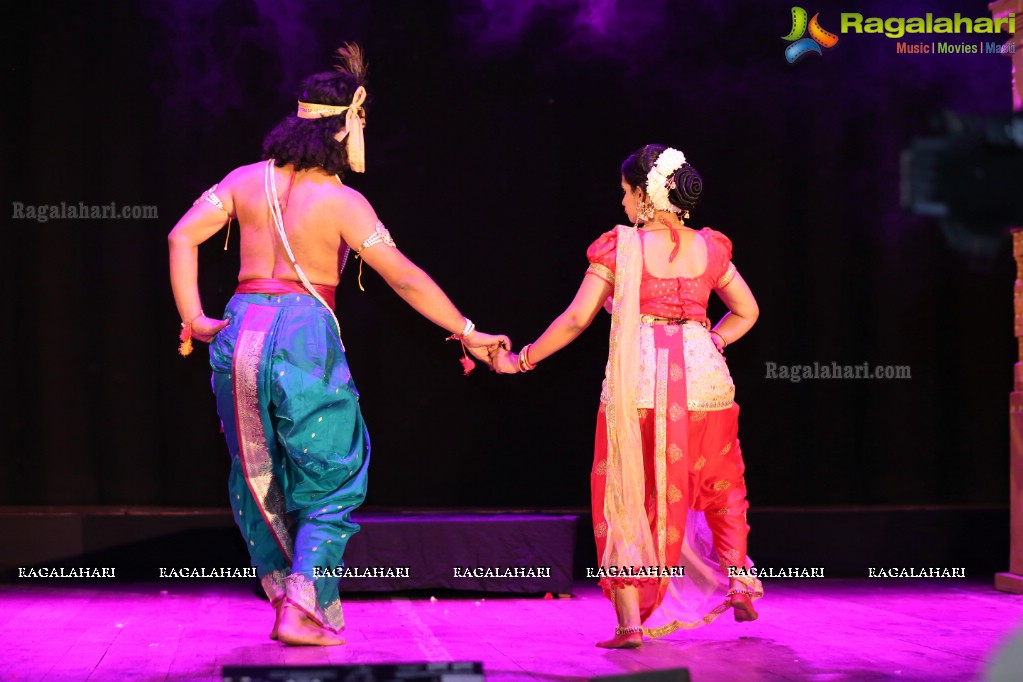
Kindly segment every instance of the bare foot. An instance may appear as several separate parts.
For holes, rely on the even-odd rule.
[[[742,593],[738,593],[731,596],[729,603],[733,609],[735,621],[740,622],[745,622],[754,621],[758,618],[758,614],[755,610],[749,596]]]
[[[628,649],[637,648],[642,645],[642,633],[632,633],[627,635],[617,635],[611,639],[598,642],[595,645],[602,648],[619,649]]]
[[[275,621],[269,637],[273,640],[278,640],[278,633],[280,622],[282,606],[284,605],[282,600],[275,608]]]
[[[328,646],[343,645],[345,641],[332,632],[318,625],[313,621],[300,609],[290,604],[284,603],[280,610],[281,614],[277,630],[278,640],[284,644],[293,645]]]

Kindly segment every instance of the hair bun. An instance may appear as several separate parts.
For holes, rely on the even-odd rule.
[[[702,193],[703,185],[702,178],[696,170],[689,163],[685,163],[673,174],[674,188],[670,191],[669,198],[673,204],[684,210],[689,210],[695,207]]]

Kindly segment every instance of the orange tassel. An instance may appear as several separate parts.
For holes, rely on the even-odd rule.
[[[461,335],[457,334],[454,334],[446,338],[446,340],[460,340],[463,351],[463,358],[459,359],[463,368],[463,375],[467,376],[472,372],[475,367],[475,363],[468,355],[463,341]]]
[[[181,356],[186,356],[190,355],[193,349],[193,346],[191,338],[191,323],[183,323],[181,331],[179,335],[180,343],[178,351]]]

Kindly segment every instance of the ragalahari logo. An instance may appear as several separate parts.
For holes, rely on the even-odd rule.
[[[792,65],[810,53],[822,54],[821,47],[830,48],[837,44],[839,37],[822,28],[818,22],[819,12],[807,22],[807,13],[802,7],[792,7],[792,27],[790,33],[782,39],[792,42],[785,50],[785,55],[788,62]],[[808,29],[810,37],[803,37]]]

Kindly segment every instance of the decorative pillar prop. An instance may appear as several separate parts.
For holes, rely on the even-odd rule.
[[[995,574],[994,587],[999,590],[1023,595],[1023,225],[1012,229],[1013,253],[1017,266],[1017,275],[1014,287],[1014,330],[1018,345],[1018,356],[1014,371],[1014,388],[1010,395],[1010,543],[1009,572]],[[1004,51],[1012,60],[1012,105],[1014,111],[1023,111],[1023,0],[998,0],[988,5],[995,19],[1015,16],[1016,30],[1005,45]]]

